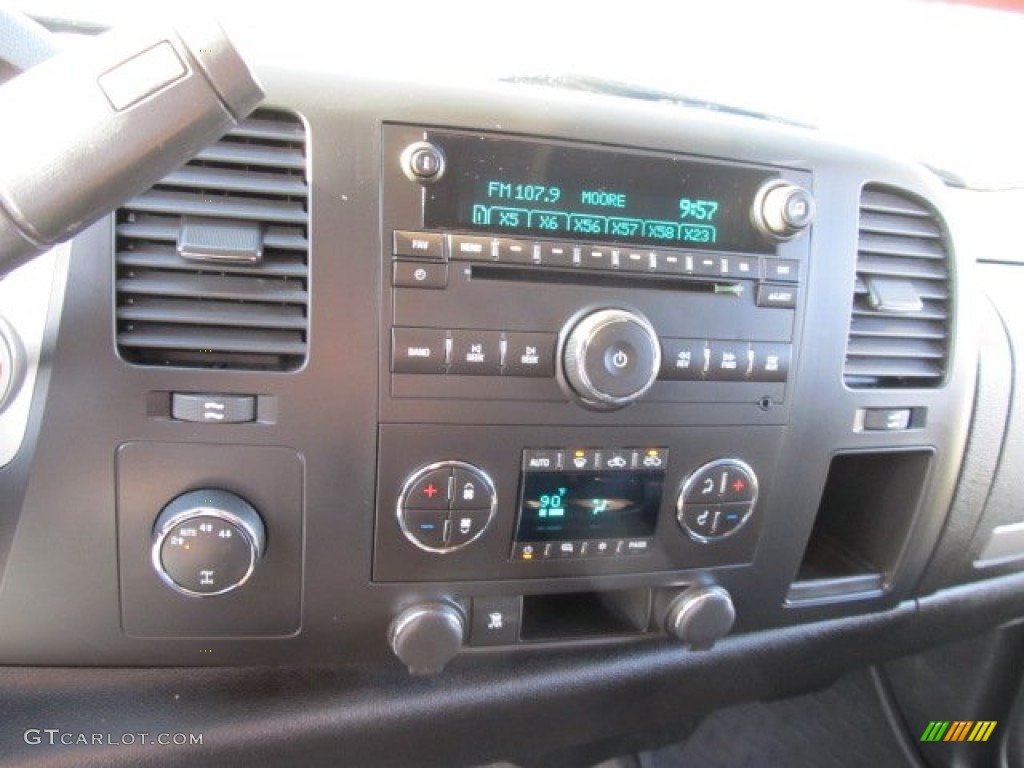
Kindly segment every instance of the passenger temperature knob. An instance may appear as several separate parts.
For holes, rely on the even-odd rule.
[[[641,314],[621,309],[604,309],[591,313],[580,320],[566,333],[562,356],[563,368],[568,384],[585,404],[604,409],[623,407],[642,397],[655,382],[660,368],[661,356],[660,342],[652,325]]]

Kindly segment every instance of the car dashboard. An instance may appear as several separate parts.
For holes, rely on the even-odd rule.
[[[1,685],[19,693],[20,722],[92,706],[139,721],[167,719],[213,733],[205,748],[225,764],[261,755],[358,764],[458,764],[522,758],[659,730],[726,704],[820,686],[846,671],[995,627],[1024,615],[1021,483],[1020,258],[1008,250],[1008,223],[982,226],[997,247],[980,244],[971,191],[951,189],[933,171],[782,122],[527,84],[439,85],[262,66],[266,103],[224,138],[98,224],[0,282],[0,561]],[[130,751],[79,754],[81,760],[129,760]],[[53,699],[24,692],[39,683]]]

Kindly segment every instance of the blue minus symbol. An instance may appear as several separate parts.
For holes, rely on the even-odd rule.
[[[432,530],[436,528],[436,525],[432,523],[423,523],[418,526],[423,530]]]
[[[730,513],[726,515],[726,518],[731,521],[736,519],[740,516],[736,513]]]

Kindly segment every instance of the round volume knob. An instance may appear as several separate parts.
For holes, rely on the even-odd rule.
[[[612,408],[625,406],[643,396],[656,380],[661,360],[660,344],[654,328],[642,315],[624,309],[604,309],[585,316],[566,334],[562,359],[566,379],[571,387],[584,403],[601,408]]]
[[[412,606],[403,611],[393,620],[389,629],[388,638],[392,651],[408,668],[412,675],[429,675],[439,673],[461,648],[465,637],[465,622],[463,616],[454,606],[441,602]]]
[[[250,578],[265,549],[265,528],[259,515],[251,505],[239,496],[223,490],[193,490],[176,498],[162,510],[155,524],[152,563],[161,579],[169,586],[182,594],[194,597],[205,597],[224,594],[243,586]]]
[[[400,158],[400,163],[403,171],[410,180],[423,184],[429,184],[437,181],[443,176],[446,166],[445,156],[441,149],[432,143],[422,141],[409,144],[403,151]]]
[[[703,650],[712,647],[715,642],[729,633],[735,620],[735,611],[730,595],[724,588],[717,586],[697,586],[686,590],[671,602],[666,610],[665,629],[668,634],[675,637],[693,650]]]
[[[808,191],[798,186],[782,181],[773,181],[764,185],[756,195],[752,211],[753,223],[764,233],[774,240],[790,240],[809,226],[813,218],[815,209],[814,200]]]

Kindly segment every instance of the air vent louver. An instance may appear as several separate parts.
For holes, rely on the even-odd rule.
[[[194,159],[121,208],[116,217],[117,339],[121,357],[138,364],[215,368],[290,370],[302,366],[307,350],[308,256],[308,221],[305,128],[295,115],[260,109],[216,144],[201,151]]]
[[[949,248],[944,228],[938,216],[929,206],[905,193],[870,184],[864,188],[861,199],[856,283],[844,374],[846,385],[856,388],[885,388],[936,387],[943,383],[949,356],[949,336],[952,306],[949,273]]]

